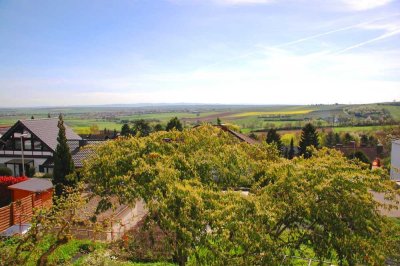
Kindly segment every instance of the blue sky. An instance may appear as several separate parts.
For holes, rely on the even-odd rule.
[[[361,103],[400,100],[400,1],[392,0],[161,0],[90,1],[28,0],[0,0],[0,93],[3,106],[30,106],[132,103],[175,103],[278,104]]]

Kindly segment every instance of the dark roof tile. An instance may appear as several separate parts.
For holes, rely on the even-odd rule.
[[[32,119],[28,120],[19,120],[29,130],[40,139],[48,146],[49,146],[54,152],[57,146],[57,138],[59,130],[58,127],[58,119]],[[66,136],[67,140],[81,140],[82,138],[78,135],[69,127],[64,123],[66,131]]]

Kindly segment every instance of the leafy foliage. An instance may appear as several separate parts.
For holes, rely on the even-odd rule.
[[[269,144],[275,144],[279,150],[281,149],[282,145],[281,139],[279,134],[277,133],[276,129],[272,128],[270,129],[269,129],[267,134],[266,141]]]
[[[124,123],[121,129],[121,136],[127,136],[129,135],[131,130],[130,129],[129,125],[125,123],[125,125]]]
[[[13,173],[11,169],[7,167],[0,167],[0,176],[12,176]]]
[[[290,142],[288,154],[288,159],[290,159],[290,160],[294,158],[295,154],[294,145],[294,141],[292,137]]]
[[[134,122],[131,129],[132,133],[132,135],[135,135],[140,134],[140,136],[148,136],[151,132],[151,128],[148,122],[147,123],[144,119],[140,119],[135,121]]]
[[[4,242],[0,242],[0,251],[2,255],[0,258],[0,265],[24,265],[29,264],[44,265],[48,265],[49,259],[52,255],[61,246],[69,242],[72,236],[71,231],[72,227],[78,223],[89,222],[82,219],[82,214],[79,210],[85,205],[86,199],[81,195],[82,185],[75,188],[66,188],[68,193],[64,196],[55,198],[55,204],[50,208],[43,208],[36,211],[32,220],[30,229],[24,236],[14,236],[11,240],[12,243]]]
[[[371,162],[365,153],[361,151],[357,151],[348,155],[347,156],[348,159],[357,159],[364,163],[370,164]]]
[[[111,195],[116,195],[122,203],[133,203],[140,198],[146,202],[149,213],[149,221],[156,224],[164,232],[175,262],[181,265],[189,264],[238,265],[277,265],[282,262],[284,255],[311,249],[317,258],[337,260],[342,264],[362,263],[369,265],[380,265],[388,257],[399,251],[399,231],[392,221],[382,216],[378,209],[392,207],[376,203],[370,191],[385,193],[393,198],[397,192],[391,182],[386,180],[385,171],[370,172],[364,164],[349,161],[337,151],[326,149],[309,151],[314,155],[309,160],[301,157],[290,160],[280,158],[276,148],[265,143],[253,146],[239,141],[221,130],[210,126],[202,126],[191,130],[154,133],[144,138],[133,137],[110,142],[96,148],[97,152],[86,163],[82,172],[92,191],[101,196],[104,202],[109,201]],[[241,192],[240,187],[250,187],[249,193]]]
[[[183,128],[182,124],[178,118],[176,117],[172,118],[167,124],[166,129],[168,131],[170,131],[174,129],[181,131],[183,130]]]
[[[317,148],[319,146],[318,135],[318,134],[315,127],[310,123],[308,123],[303,127],[299,144],[299,151],[300,155],[302,155],[306,158],[312,157],[311,156],[311,154],[308,149],[309,147],[313,146]]]

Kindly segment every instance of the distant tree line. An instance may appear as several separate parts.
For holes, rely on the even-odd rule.
[[[143,119],[137,120],[130,124],[126,123],[122,125],[121,132],[121,136],[127,136],[132,135],[134,136],[139,134],[141,136],[148,136],[150,133],[160,131],[167,131],[176,130],[181,131],[183,130],[183,126],[180,120],[176,117],[174,117],[167,123],[166,127],[158,123],[152,127],[149,122]]]

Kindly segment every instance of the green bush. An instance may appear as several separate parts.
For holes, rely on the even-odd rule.
[[[361,151],[357,151],[354,153],[352,153],[347,156],[348,159],[352,159],[354,158],[359,160],[364,163],[370,164],[371,163],[369,159],[365,153]]]
[[[53,175],[49,173],[47,173],[42,176],[40,177],[42,178],[53,179]]]
[[[0,176],[12,176],[13,174],[11,169],[7,167],[0,167]]]
[[[34,176],[36,172],[34,167],[30,167],[27,172],[27,176],[29,177],[33,177]]]

